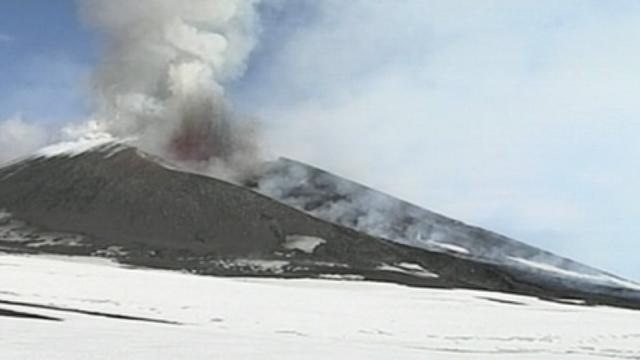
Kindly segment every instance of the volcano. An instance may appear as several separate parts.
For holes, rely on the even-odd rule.
[[[112,141],[87,141],[53,146],[22,160],[0,168],[0,251],[18,253],[84,255],[110,258],[126,265],[178,270],[204,275],[300,278],[324,278],[389,282],[418,287],[485,290],[532,296],[551,301],[640,309],[640,285],[492,232],[448,218],[297,161],[282,159],[264,164],[254,177],[238,184],[182,170],[163,160],[126,144]]]

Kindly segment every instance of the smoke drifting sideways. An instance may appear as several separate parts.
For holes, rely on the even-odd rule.
[[[246,68],[246,62],[255,44],[259,27],[255,8],[257,0],[150,0],[140,1],[118,0],[77,0],[81,17],[91,29],[96,31],[102,43],[102,49],[100,61],[93,75],[96,111],[91,122],[93,131],[105,132],[121,139],[128,139],[143,150],[194,170],[230,180],[244,176],[259,160],[257,125],[250,119],[234,113],[225,97],[224,84],[241,76]]]
[[[47,131],[44,127],[24,121],[21,116],[17,115],[6,120],[0,122],[0,165],[7,163],[27,154],[31,153],[48,143],[48,138]]]

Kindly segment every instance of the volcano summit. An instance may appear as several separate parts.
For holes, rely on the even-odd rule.
[[[547,300],[595,305],[602,304],[640,309],[640,286],[631,282],[488,231],[461,223],[296,161],[283,159],[265,164],[241,185],[186,171],[124,143],[103,139],[55,145],[0,169],[0,245],[3,251],[22,253],[49,253],[108,257],[129,265],[182,270],[204,275],[327,278],[382,281],[421,287],[478,289],[534,296]]]

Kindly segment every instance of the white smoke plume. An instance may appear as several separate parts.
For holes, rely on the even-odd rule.
[[[103,43],[101,59],[93,78],[96,94],[96,119],[103,131],[118,137],[135,138],[136,145],[145,150],[172,160],[177,160],[224,177],[231,177],[249,168],[257,155],[256,133],[250,121],[233,114],[225,97],[225,83],[243,74],[248,57],[255,44],[258,27],[254,0],[147,0],[141,1],[119,0],[78,0],[80,12],[86,23],[99,34]]]
[[[4,163],[27,155],[38,149],[46,144],[48,137],[47,132],[42,126],[24,121],[21,116],[17,115],[6,120],[0,122],[0,166]]]

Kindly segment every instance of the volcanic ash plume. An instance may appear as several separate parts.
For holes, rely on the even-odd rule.
[[[101,62],[94,75],[98,110],[96,116],[101,128],[117,137],[134,138],[138,146],[145,150],[164,157],[217,172],[221,176],[232,176],[250,166],[257,154],[255,131],[249,121],[232,114],[225,99],[224,83],[241,75],[245,69],[247,59],[255,43],[257,23],[254,0],[78,0],[82,16],[92,28],[96,29],[104,42]]]

